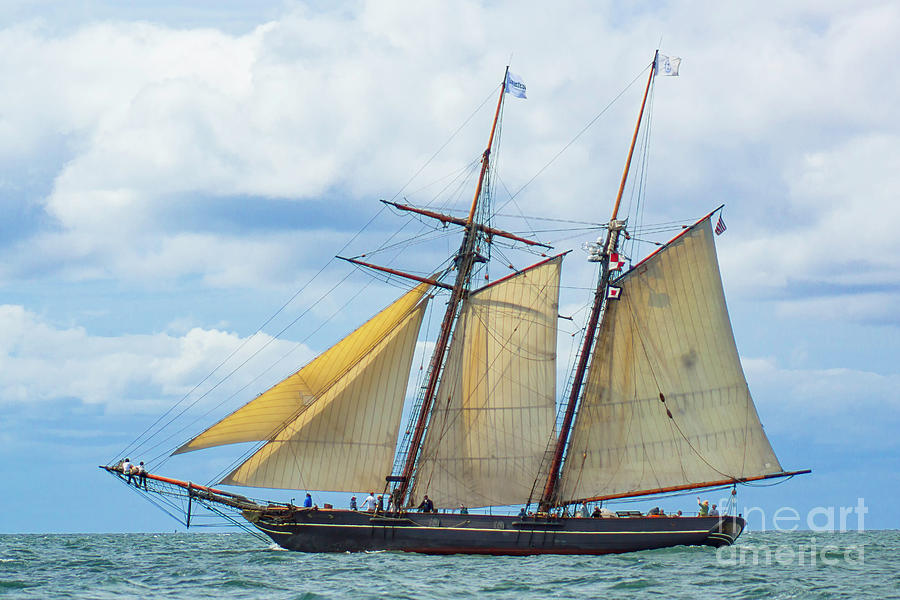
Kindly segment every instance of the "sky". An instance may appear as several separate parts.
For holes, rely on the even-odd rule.
[[[582,247],[597,231],[555,232],[536,216],[599,224],[608,220],[653,49],[683,59],[679,78],[660,78],[655,84],[643,204],[644,223],[689,223],[723,203],[727,232],[716,240],[726,294],[742,363],[763,424],[784,468],[814,470],[779,486],[741,488],[737,505],[758,508],[750,527],[770,529],[779,507],[797,510],[803,528],[816,510],[864,504],[866,529],[898,528],[900,390],[900,203],[900,88],[893,71],[900,48],[900,6],[893,2],[636,3],[544,2],[173,2],[147,1],[12,2],[0,6],[0,208],[0,488],[17,508],[0,513],[0,532],[112,532],[178,530],[176,523],[95,467],[114,459],[173,405],[195,404],[175,428],[132,459],[155,458],[290,373],[397,295],[397,288],[331,258],[360,254],[420,233],[428,240],[405,254],[385,248],[376,257],[399,268],[427,274],[453,251],[458,240],[384,208],[377,200],[394,198],[461,211],[472,199],[471,165],[484,149],[498,83],[507,63],[528,85],[528,99],[506,102],[494,190],[498,226],[551,240],[567,257],[562,312],[575,318],[561,325],[560,362],[565,364],[593,276]],[[236,458],[233,448],[168,459],[163,472],[205,483]],[[663,501],[666,509],[693,508],[692,495]],[[319,497],[343,504],[345,495]]]

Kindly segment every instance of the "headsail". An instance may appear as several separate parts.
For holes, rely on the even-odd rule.
[[[359,491],[377,485],[391,465],[414,348],[426,305],[429,285],[420,284],[298,371],[178,449],[176,453],[237,442],[270,441],[221,482],[262,487]]]
[[[460,502],[474,507],[518,503],[527,497],[546,447],[546,440],[554,426],[556,346],[560,275],[562,256],[558,256],[473,292],[465,301],[459,317],[420,458],[415,487],[419,495],[427,493],[443,506],[455,506]]]
[[[782,471],[760,423],[740,363],[725,302],[709,217],[706,218],[616,281],[621,290],[621,299],[609,301],[596,345],[561,478],[559,497],[562,501],[662,488],[666,486],[752,476]]]

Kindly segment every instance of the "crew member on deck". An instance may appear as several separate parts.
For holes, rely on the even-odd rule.
[[[359,510],[358,509],[357,502],[357,498],[353,495],[350,500],[350,504],[349,509],[353,511]]]
[[[369,512],[374,512],[376,507],[376,500],[374,496],[374,492],[370,492],[369,496],[366,497],[363,503],[363,509]]]
[[[310,493],[306,493],[306,496],[304,500],[303,506],[306,508],[310,508],[314,505],[313,504],[312,498]]]
[[[716,504],[713,504],[710,510],[709,511],[709,516],[719,516],[719,512]]]
[[[423,500],[418,507],[419,511],[425,513],[430,513],[434,512],[434,506],[432,501],[426,494]]]
[[[390,494],[389,510],[396,511],[402,511],[402,495],[399,487]]]
[[[709,516],[709,504],[708,500],[703,500],[701,501],[700,497],[697,497],[699,507],[699,511],[698,516]]]
[[[376,512],[381,513],[385,512],[384,511],[384,502],[383,495],[379,494],[377,498],[377,501]]]

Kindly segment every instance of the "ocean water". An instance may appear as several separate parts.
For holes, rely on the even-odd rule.
[[[285,551],[245,533],[0,535],[0,598],[77,599],[138,598],[290,599],[381,598],[420,600],[431,598],[487,598],[491,599],[598,598],[900,598],[900,578],[896,564],[900,543],[900,530],[838,533],[747,533],[735,547],[718,551],[703,547],[685,547],[597,557],[545,556],[521,557],[431,556],[396,553],[335,554],[304,554]]]

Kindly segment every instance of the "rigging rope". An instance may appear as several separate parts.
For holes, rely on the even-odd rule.
[[[159,435],[176,420],[233,375],[295,324],[315,306],[335,291],[336,288],[347,280],[348,275],[313,303],[289,324],[282,329],[257,351],[226,375],[221,380],[177,414],[169,416],[207,381],[214,376],[217,372],[280,314],[328,268],[334,261],[333,257],[309,280],[299,289],[273,314],[260,325],[256,332],[247,338],[206,376],[176,403],[160,416],[124,449],[121,455],[126,455],[148,443],[154,437]],[[524,219],[531,232],[536,233],[516,201],[516,197],[533,182],[573,144],[646,72],[646,67],[596,115],[556,154],[523,185],[512,195],[503,181],[499,180],[509,197],[500,209],[513,202],[519,214],[516,218]],[[397,198],[440,153],[475,116],[494,94],[493,90],[488,96],[449,138],[413,175],[393,196],[392,200]],[[493,176],[500,177],[495,173],[499,160],[499,150],[490,165],[489,171],[486,175],[488,184],[485,188],[486,201],[483,206],[484,215],[482,219],[486,222],[498,214],[489,212],[491,189],[490,180]],[[189,425],[170,435],[150,448],[151,450],[158,447],[211,413],[233,398],[251,384],[245,386],[196,419]],[[381,214],[383,207],[340,249],[339,254],[344,252]],[[368,254],[386,251],[400,247],[401,243],[387,244],[407,227],[405,225],[396,232],[379,248]],[[324,326],[333,316],[325,320],[307,339]],[[431,232],[425,232],[418,235],[421,241],[427,238]],[[452,179],[441,191],[446,191],[453,183]],[[408,246],[415,238],[404,241],[403,246]],[[280,358],[278,363],[295,350],[293,349]],[[593,229],[603,227],[599,224],[591,224]],[[561,219],[554,219],[559,222],[568,222]],[[497,141],[499,146],[499,131]],[[506,258],[501,251],[501,257]],[[534,252],[533,248],[527,251]],[[458,189],[462,189],[461,183]],[[458,174],[454,179],[458,179]]]
[[[111,458],[109,464],[115,463],[118,456],[125,456],[141,451],[148,452],[141,447],[158,435],[215,388],[228,379],[239,369],[245,365],[247,361],[244,362],[221,379],[218,383],[183,410],[174,416],[169,416],[239,352],[244,348],[259,334],[323,273],[336,260],[332,257],[276,311],[259,326],[254,333],[246,338],[208,374],[193,387],[177,402],[171,406],[122,449],[121,453]],[[419,168],[414,174],[393,196],[392,200],[397,198],[403,191],[447,146],[455,138],[494,95],[493,90],[449,137]],[[342,254],[382,213],[384,205],[343,245],[337,254]],[[309,310],[327,297],[335,289],[333,288],[316,300],[301,315],[305,315]],[[300,316],[268,342],[266,346],[281,335],[298,321]],[[405,224],[387,240],[389,241],[399,234],[406,226]],[[150,448],[158,448],[160,442]],[[173,437],[170,435],[165,441]]]
[[[299,315],[290,323],[274,336],[264,345],[234,369],[224,378],[209,390],[199,397],[188,407],[176,416],[176,418],[181,415],[214,390],[261,352],[304,316],[313,309],[314,305],[309,307]],[[146,451],[149,452],[154,450],[170,439],[190,428],[201,419],[208,415],[213,411],[221,407],[224,403],[233,398],[251,384],[249,383],[242,388],[207,411],[205,414],[198,417],[192,422],[186,425],[171,434]],[[303,340],[297,343],[293,349],[287,354],[289,354],[320,330],[334,315],[328,319],[323,321],[320,325]],[[326,296],[330,294],[349,278],[350,274],[348,273],[326,293]],[[154,461],[166,455],[171,451],[167,451],[154,459]],[[155,466],[159,467],[171,456],[167,456],[165,460]],[[366,286],[365,284],[357,293],[358,296]]]
[[[184,412],[192,407],[213,389],[220,384],[217,384],[180,413],[158,427],[156,432],[151,435],[147,435],[152,429],[171,413],[223,366],[239,351],[243,348],[289,305],[306,289],[334,262],[336,258],[331,258],[299,289],[276,312],[263,322],[252,335],[248,336],[236,349],[223,360],[205,377],[188,392],[177,402],[160,416],[124,449],[119,456],[125,456],[141,448],[138,443],[146,434],[148,438],[139,443],[147,443],[151,437],[159,434]],[[338,253],[342,252],[373,223],[385,208],[381,207],[376,213],[342,248]],[[301,317],[331,292],[329,291],[302,313]],[[236,369],[224,377],[219,383],[223,382],[234,373]],[[110,465],[118,459],[114,456],[110,461]],[[294,324],[300,317],[296,318],[288,327]],[[288,328],[284,328],[278,335],[284,332]],[[248,361],[244,361],[238,368],[244,365]]]
[[[563,147],[543,166],[504,203],[498,210],[502,210],[506,205],[516,197],[535,180],[569,148],[576,141],[610,108],[636,83],[651,66],[648,65],[628,84]]]
[[[666,406],[664,396],[650,353],[647,348],[647,344],[643,332],[640,327],[634,327],[642,350],[646,359],[650,373],[659,394],[662,406],[666,412],[669,422],[672,424],[694,454],[713,471],[726,478],[734,478],[734,476],[729,474],[724,473],[712,465],[696,448],[688,437],[684,433],[675,419],[673,414],[670,409]],[[636,324],[637,320],[631,304],[626,302],[626,306],[631,314],[631,322]],[[682,469],[685,467],[682,463]]]
[[[493,98],[496,92],[496,86],[492,86],[491,92],[485,98],[469,116],[432,155],[409,179],[391,198],[393,202],[403,191],[446,147],[455,137],[474,117],[485,105],[487,102]]]

